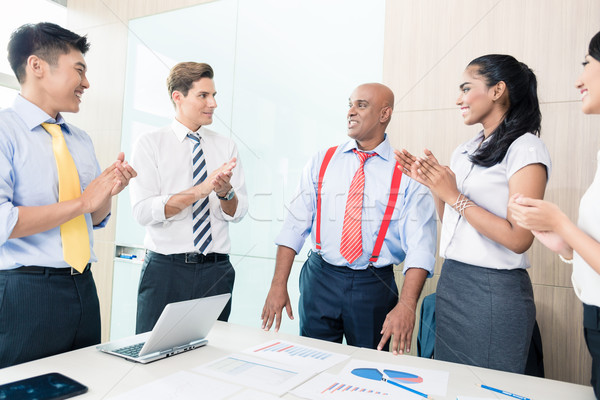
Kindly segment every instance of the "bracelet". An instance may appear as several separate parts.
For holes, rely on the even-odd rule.
[[[568,264],[573,264],[573,259],[566,259],[560,254],[558,254],[559,257],[562,262]]]
[[[456,201],[455,202],[451,207],[455,209],[463,218],[464,216],[464,212],[466,208],[473,207],[477,205],[461,193],[459,193],[459,194]]]

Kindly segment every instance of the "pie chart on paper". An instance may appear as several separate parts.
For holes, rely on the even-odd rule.
[[[423,378],[417,375],[399,371],[384,369],[384,372],[390,379],[399,383],[408,384],[417,384],[423,382]]]

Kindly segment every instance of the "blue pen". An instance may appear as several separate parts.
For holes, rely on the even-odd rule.
[[[382,382],[383,381],[401,388],[408,391],[425,398],[431,398],[430,396],[426,394],[396,382],[395,381],[384,378],[382,378]]]
[[[499,393],[508,396],[522,400],[531,400],[530,398],[519,395],[512,393],[499,389],[494,388],[486,385],[481,384],[480,386],[485,389]]]

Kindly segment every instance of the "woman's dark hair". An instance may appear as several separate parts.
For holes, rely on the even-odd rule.
[[[589,44],[588,53],[589,55],[595,59],[600,62],[600,32],[598,32],[591,40]]]
[[[491,54],[479,57],[470,62],[468,67],[475,67],[479,76],[483,77],[489,88],[501,81],[505,83],[509,98],[509,107],[501,123],[492,133],[484,146],[471,156],[471,162],[484,167],[490,167],[497,164],[503,160],[511,144],[518,138],[528,132],[540,136],[541,114],[537,94],[537,80],[535,74],[528,66],[509,55]]]

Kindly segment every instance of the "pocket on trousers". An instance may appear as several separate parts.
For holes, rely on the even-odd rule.
[[[2,312],[4,299],[6,294],[6,288],[8,283],[9,275],[11,274],[0,274],[0,313]]]
[[[140,275],[139,284],[139,288],[141,289],[146,277],[146,281],[147,280],[148,274],[148,268],[152,262],[152,257],[150,254],[146,254],[146,258],[143,263]]]

